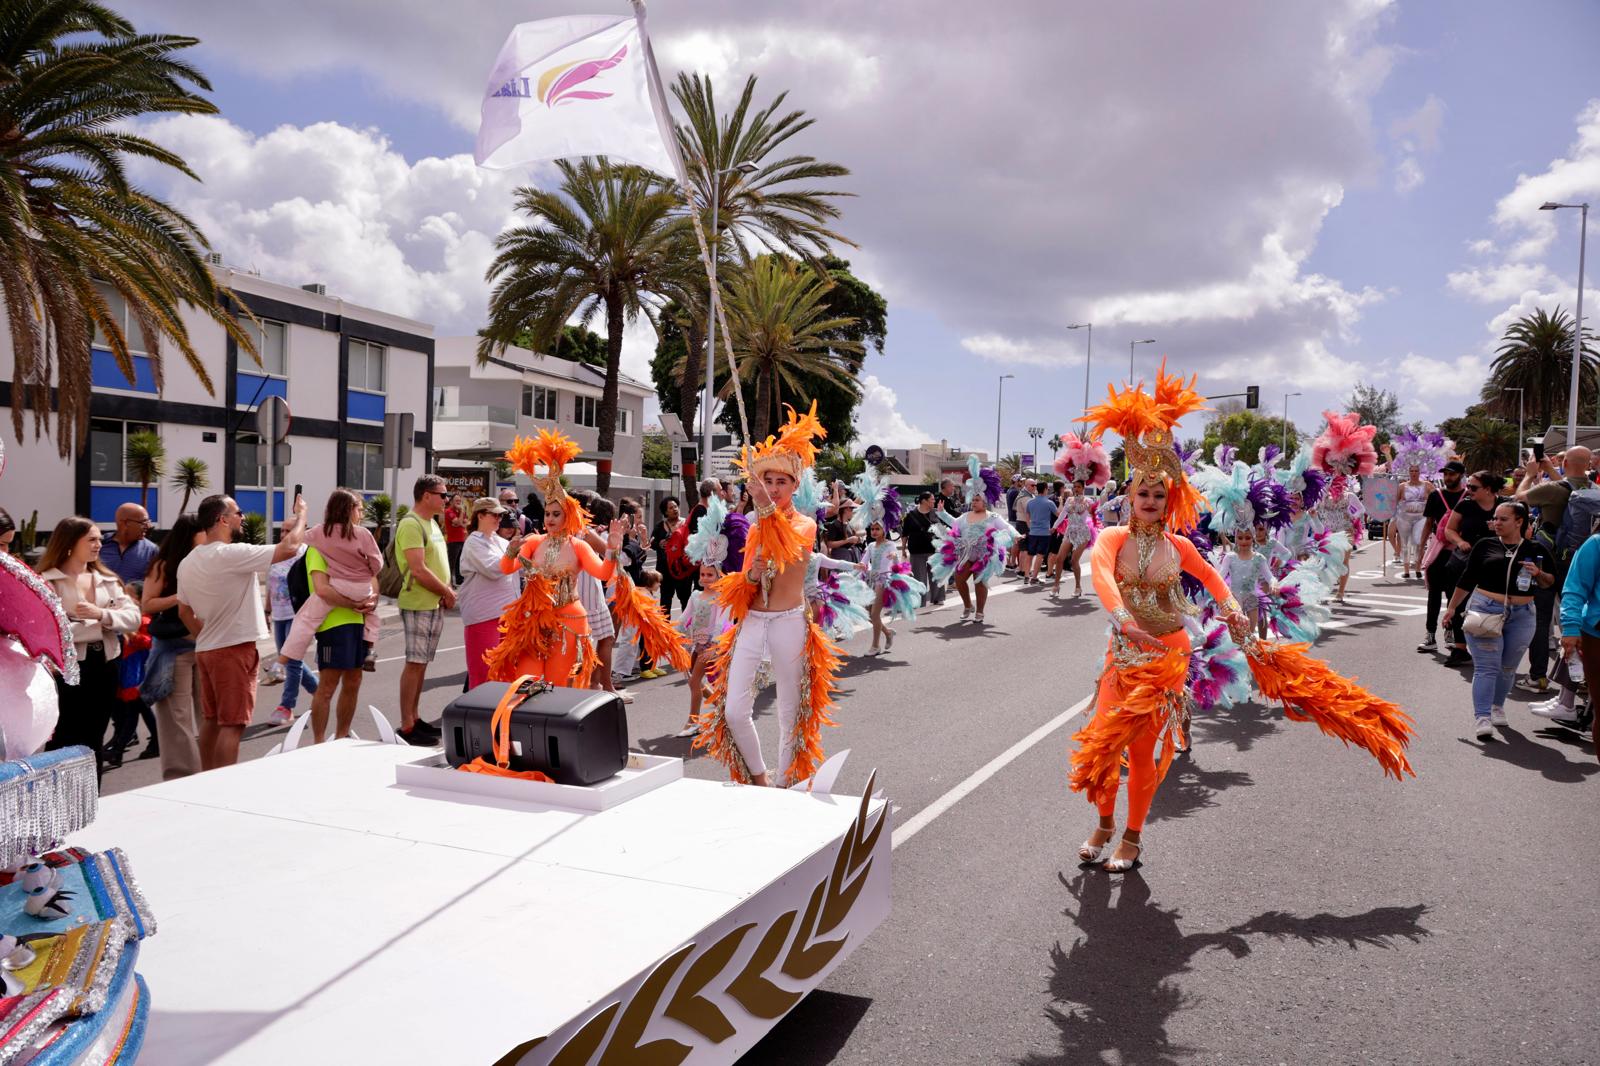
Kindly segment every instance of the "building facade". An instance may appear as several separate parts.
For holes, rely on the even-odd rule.
[[[126,440],[132,432],[154,429],[166,445],[166,474],[149,488],[146,505],[156,526],[170,528],[183,494],[170,483],[181,458],[198,458],[207,465],[210,486],[189,501],[191,510],[202,495],[226,491],[249,513],[267,514],[267,474],[257,463],[256,407],[269,395],[285,399],[291,411],[290,465],[278,474],[280,488],[301,484],[314,517],[334,487],[350,487],[369,496],[389,490],[381,447],[384,414],[411,410],[417,425],[412,466],[399,474],[404,499],[414,478],[432,467],[433,330],[430,325],[326,296],[319,286],[293,287],[217,265],[212,268],[219,282],[232,290],[231,303],[254,314],[260,323],[248,323],[262,357],[260,366],[213,320],[189,308],[182,313],[191,341],[214,387],[211,393],[169,343],[165,349],[165,388],[158,394],[137,325],[130,320],[127,329],[135,373],[130,382],[108,350],[94,346],[89,434],[86,445],[63,460],[53,439],[7,441],[7,468],[0,482],[0,503],[20,522],[37,510],[41,534],[66,515],[81,514],[108,524],[121,503],[141,500],[141,487],[126,468]],[[0,406],[10,406],[14,361],[7,327],[0,326]],[[280,522],[288,505],[284,493],[276,493],[272,520]],[[114,312],[121,300],[107,288]]]
[[[951,447],[946,439],[936,443],[926,443],[915,449],[885,449],[886,458],[894,464],[897,472],[888,476],[887,480],[898,488],[907,490],[936,483],[945,477],[953,477],[959,484],[967,478],[967,458],[975,454],[983,465],[989,465],[988,453],[981,451],[970,451]]]

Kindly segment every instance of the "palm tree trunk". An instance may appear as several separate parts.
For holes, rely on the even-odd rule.
[[[620,365],[624,319],[623,301],[614,291],[606,294],[607,329],[607,361],[604,387],[598,413],[599,424],[598,449],[602,454],[597,463],[597,476],[596,491],[600,496],[609,497],[617,418]]]
[[[141,481],[140,508],[147,508],[150,482],[147,478]]]
[[[184,495],[178,513],[180,515],[187,512],[187,506],[191,495],[192,489],[185,486]]]
[[[694,434],[694,421],[698,412],[700,393],[705,373],[704,354],[706,335],[698,320],[691,315],[691,321],[684,333],[687,351],[679,384],[679,414],[687,433]]]
[[[771,414],[771,422],[772,432],[776,432],[777,428],[783,424],[782,411],[781,380],[778,376],[775,363],[770,371],[772,378],[771,390],[773,395]]]
[[[772,432],[769,420],[770,415],[771,393],[770,379],[763,369],[757,373],[755,407],[754,413],[755,421],[751,428],[753,440],[749,443],[765,440]]]

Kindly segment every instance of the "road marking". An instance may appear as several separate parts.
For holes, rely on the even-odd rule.
[[[1045,738],[1059,729],[1089,706],[1093,697],[1086,697],[1033,731],[925,807],[903,825],[894,830],[891,848],[897,848],[909,840],[924,828]]]
[[[381,658],[375,661],[380,664],[405,660],[405,656],[403,655]],[[436,649],[436,655],[448,652],[464,650],[464,645],[459,646],[453,646]]]

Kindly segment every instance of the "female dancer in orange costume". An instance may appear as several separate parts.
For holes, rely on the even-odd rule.
[[[604,582],[612,580],[626,524],[620,521],[610,524],[606,556],[603,560],[579,536],[588,524],[588,514],[565,491],[560,481],[563,466],[582,451],[576,443],[558,432],[542,430],[533,438],[518,438],[506,458],[536,482],[545,499],[545,534],[527,536],[519,551],[508,549],[501,561],[501,569],[508,574],[522,568],[527,579],[523,592],[501,615],[502,642],[485,656],[491,681],[512,681],[525,673],[562,687],[588,687],[596,660],[585,611],[575,592],[579,569]],[[536,470],[542,464],[549,471],[541,477]]]
[[[1198,494],[1188,483],[1172,441],[1172,429],[1183,416],[1203,408],[1203,399],[1183,379],[1168,375],[1163,364],[1152,395],[1139,387],[1111,391],[1108,402],[1087,412],[1097,436],[1109,429],[1122,437],[1131,468],[1128,496],[1133,509],[1129,527],[1102,530],[1092,554],[1092,580],[1115,624],[1092,718],[1075,737],[1071,788],[1086,792],[1100,813],[1099,827],[1078,851],[1083,863],[1100,861],[1114,834],[1114,814],[1124,752],[1129,773],[1128,823],[1121,841],[1103,866],[1117,873],[1140,865],[1143,825],[1156,789],[1184,735],[1190,644],[1182,616],[1198,612],[1179,586],[1183,572],[1198,579],[1219,604],[1264,696],[1283,703],[1288,718],[1314,721],[1325,733],[1368,749],[1395,778],[1412,771],[1403,751],[1411,734],[1410,720],[1394,704],[1378,699],[1304,654],[1305,645],[1278,645],[1259,640],[1224,581],[1181,532],[1196,525]]]

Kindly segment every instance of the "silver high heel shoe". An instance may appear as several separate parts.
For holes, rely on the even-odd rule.
[[[1139,868],[1142,864],[1142,855],[1144,846],[1142,841],[1129,841],[1124,838],[1123,842],[1137,848],[1139,853],[1132,859],[1123,859],[1107,858],[1102,865],[1107,872],[1120,873]]]
[[[1097,845],[1091,839],[1086,841],[1081,845],[1077,853],[1081,863],[1087,865],[1099,864],[1104,857],[1108,848],[1112,846],[1116,835],[1114,827],[1107,830],[1095,829],[1096,833],[1104,831],[1108,833],[1107,840]]]

